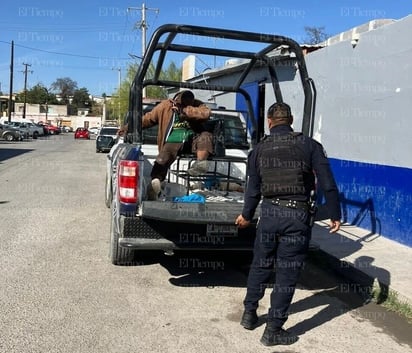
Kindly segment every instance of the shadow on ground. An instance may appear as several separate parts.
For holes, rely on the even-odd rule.
[[[2,162],[4,161],[23,154],[33,151],[33,149],[16,149],[6,148],[0,147],[0,162]],[[3,143],[0,143],[0,145],[3,145]]]
[[[354,282],[343,276],[332,267],[321,251],[311,251],[298,283],[297,288],[301,290],[310,290],[310,294],[301,299],[295,299],[290,307],[290,315],[302,313],[308,310],[318,308],[314,315],[296,323],[293,327],[287,327],[291,332],[300,335],[327,323],[333,319],[349,312],[360,320],[367,320],[383,330],[389,332],[401,342],[411,344],[412,340],[408,334],[410,327],[405,320],[401,318],[395,313],[389,312],[371,299],[372,282],[368,280]],[[234,287],[246,289],[247,277],[252,259],[252,252],[240,252],[220,251],[216,252],[200,251],[176,251],[173,256],[166,256],[161,252],[149,251],[139,253],[139,259],[136,264],[142,266],[158,263],[166,269],[170,275],[169,281],[171,285],[182,287],[206,287],[212,289],[216,287]],[[231,321],[239,321],[243,310],[242,302],[240,300],[238,309],[226,318]],[[266,314],[259,316],[258,326],[264,325],[266,321]],[[266,295],[270,294],[275,274],[274,270],[272,283],[268,283]]]

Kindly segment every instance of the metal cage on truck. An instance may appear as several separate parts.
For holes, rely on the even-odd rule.
[[[166,89],[185,89],[233,94],[240,94],[244,99],[251,130],[251,145],[256,144],[264,136],[264,130],[259,118],[250,95],[244,87],[254,70],[266,70],[267,81],[273,92],[276,101],[283,102],[283,96],[277,73],[277,66],[282,65],[285,58],[275,53],[281,49],[287,49],[290,54],[287,59],[295,65],[300,76],[304,99],[301,131],[307,135],[311,135],[314,116],[316,93],[313,81],[309,78],[302,49],[298,43],[292,39],[282,36],[225,29],[185,25],[167,24],[158,28],[152,36],[130,88],[129,109],[127,116],[128,127],[125,142],[116,146],[116,153],[112,153],[110,170],[112,174],[109,181],[111,196],[110,202],[105,201],[111,208],[111,260],[113,264],[132,264],[137,250],[155,249],[167,251],[178,249],[213,249],[252,250],[255,233],[254,227],[238,230],[234,226],[235,217],[242,211],[243,202],[229,202],[181,203],[168,199],[157,201],[150,201],[145,198],[147,171],[150,166],[149,159],[155,157],[156,151],[148,152],[145,145],[142,127],[142,119],[145,107],[143,96],[147,86],[160,86]],[[230,83],[216,84],[202,80],[175,81],[162,79],[161,74],[170,53],[183,53],[228,58],[242,59],[242,64],[238,73]],[[229,154],[212,158],[211,162],[215,166],[207,174],[217,177],[227,185],[227,191],[233,180],[244,188],[246,184],[246,175],[243,179],[234,175],[234,164],[244,164],[246,169],[247,153],[241,156]],[[179,167],[185,159],[186,167],[194,160],[195,156],[181,156],[168,174],[177,180],[183,180],[182,184],[189,190],[190,178],[185,170]],[[212,46],[210,40],[196,40],[206,45],[188,45],[186,41],[178,40],[183,36],[196,36],[196,38],[222,38],[226,41],[242,46],[242,51],[235,48]],[[216,167],[224,164],[223,171]],[[256,50],[247,50],[256,46],[260,47]]]

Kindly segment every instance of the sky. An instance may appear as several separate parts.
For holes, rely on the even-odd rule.
[[[110,1],[106,0],[68,1],[33,0],[25,1],[3,2],[0,11],[0,90],[5,94],[9,93],[10,83],[11,42],[14,41],[14,68],[13,91],[18,92],[24,89],[24,70],[27,63],[27,89],[39,83],[48,88],[59,78],[68,77],[77,83],[78,88],[87,88],[90,94],[97,96],[113,94],[126,74],[127,67],[142,54],[142,32],[139,26],[142,16],[141,6],[146,6],[147,42],[155,29],[164,24],[170,23],[217,27],[230,29],[288,36],[302,43],[306,37],[305,26],[316,27],[324,27],[326,33],[332,36],[375,19],[393,19],[397,20],[412,14],[412,0],[340,0],[335,1],[319,0],[297,0],[293,1],[279,0],[255,0],[251,2],[243,2],[239,0],[210,0],[206,1],[194,0],[148,0],[144,2],[135,2],[128,0]]]

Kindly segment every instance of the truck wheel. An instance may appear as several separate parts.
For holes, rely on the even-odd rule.
[[[112,192],[112,188],[111,179],[106,174],[105,199],[105,203],[108,209],[109,208],[111,207],[112,200],[112,196],[113,194]]]
[[[39,135],[39,134],[36,130],[33,134],[33,139],[37,139]]]
[[[129,266],[134,265],[134,250],[129,249],[120,247],[118,243],[119,238],[119,234],[115,226],[115,222],[113,212],[111,219],[110,236],[110,260],[113,265],[118,265]]]

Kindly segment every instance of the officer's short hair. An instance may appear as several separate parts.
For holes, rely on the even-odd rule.
[[[267,114],[268,118],[273,119],[280,119],[291,118],[292,116],[291,109],[289,105],[285,103],[281,102],[277,102],[275,103],[269,107]]]

